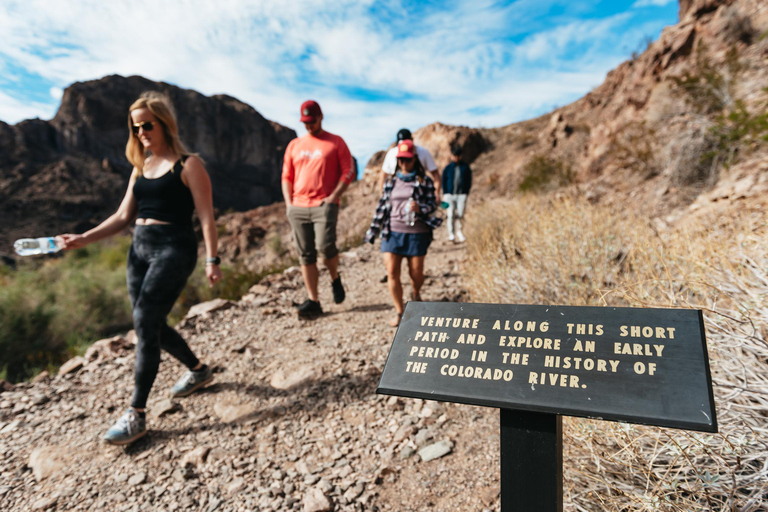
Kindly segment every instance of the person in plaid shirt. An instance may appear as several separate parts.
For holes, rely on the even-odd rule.
[[[426,175],[423,167],[418,159],[411,139],[399,142],[397,155],[398,171],[385,182],[382,195],[378,202],[374,218],[365,236],[365,241],[373,243],[377,236],[381,236],[381,248],[388,277],[387,282],[396,310],[396,316],[389,324],[396,327],[399,323],[404,309],[403,292],[400,276],[403,259],[407,259],[412,289],[411,300],[421,300],[420,290],[424,280],[424,259],[428,248],[432,240],[432,230],[439,226],[443,220],[430,215],[436,210],[437,204],[434,182]]]

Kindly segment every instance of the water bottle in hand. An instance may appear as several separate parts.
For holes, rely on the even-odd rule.
[[[411,209],[411,205],[415,202],[411,201],[408,205],[406,216],[406,221],[409,226],[414,226],[416,221],[416,213]]]
[[[16,240],[14,243],[14,248],[17,254],[21,256],[26,256],[53,253],[60,251],[62,247],[55,237],[42,237],[40,238],[28,238]]]

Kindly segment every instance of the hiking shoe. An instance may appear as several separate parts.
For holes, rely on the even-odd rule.
[[[332,281],[332,285],[333,297],[335,303],[338,304],[342,303],[345,299],[345,291],[341,282],[340,275],[336,279]]]
[[[143,418],[132,408],[127,410],[107,432],[103,439],[107,442],[114,445],[123,445],[128,444],[142,437],[147,434],[146,423],[145,418]]]
[[[299,316],[306,318],[318,316],[323,313],[321,306],[319,302],[308,299],[297,308]]]
[[[189,370],[179,379],[173,387],[170,393],[172,397],[184,397],[189,395],[198,389],[213,381],[212,371],[209,366],[205,365],[198,371]]]

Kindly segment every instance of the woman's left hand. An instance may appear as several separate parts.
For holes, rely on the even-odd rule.
[[[415,200],[411,200],[409,204],[409,209],[410,211],[418,213],[420,210],[418,205],[416,201]]]
[[[209,283],[209,287],[213,287],[214,284],[218,282],[222,279],[222,273],[220,267],[217,265],[207,265],[205,271],[206,269],[206,275],[208,279]]]

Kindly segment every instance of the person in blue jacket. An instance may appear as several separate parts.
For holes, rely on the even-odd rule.
[[[468,164],[462,160],[462,147],[455,145],[451,147],[452,162],[446,166],[442,173],[441,181],[443,194],[443,202],[447,204],[447,217],[448,241],[464,242],[466,239],[462,231],[462,219],[464,215],[467,199],[472,183],[472,172]]]

